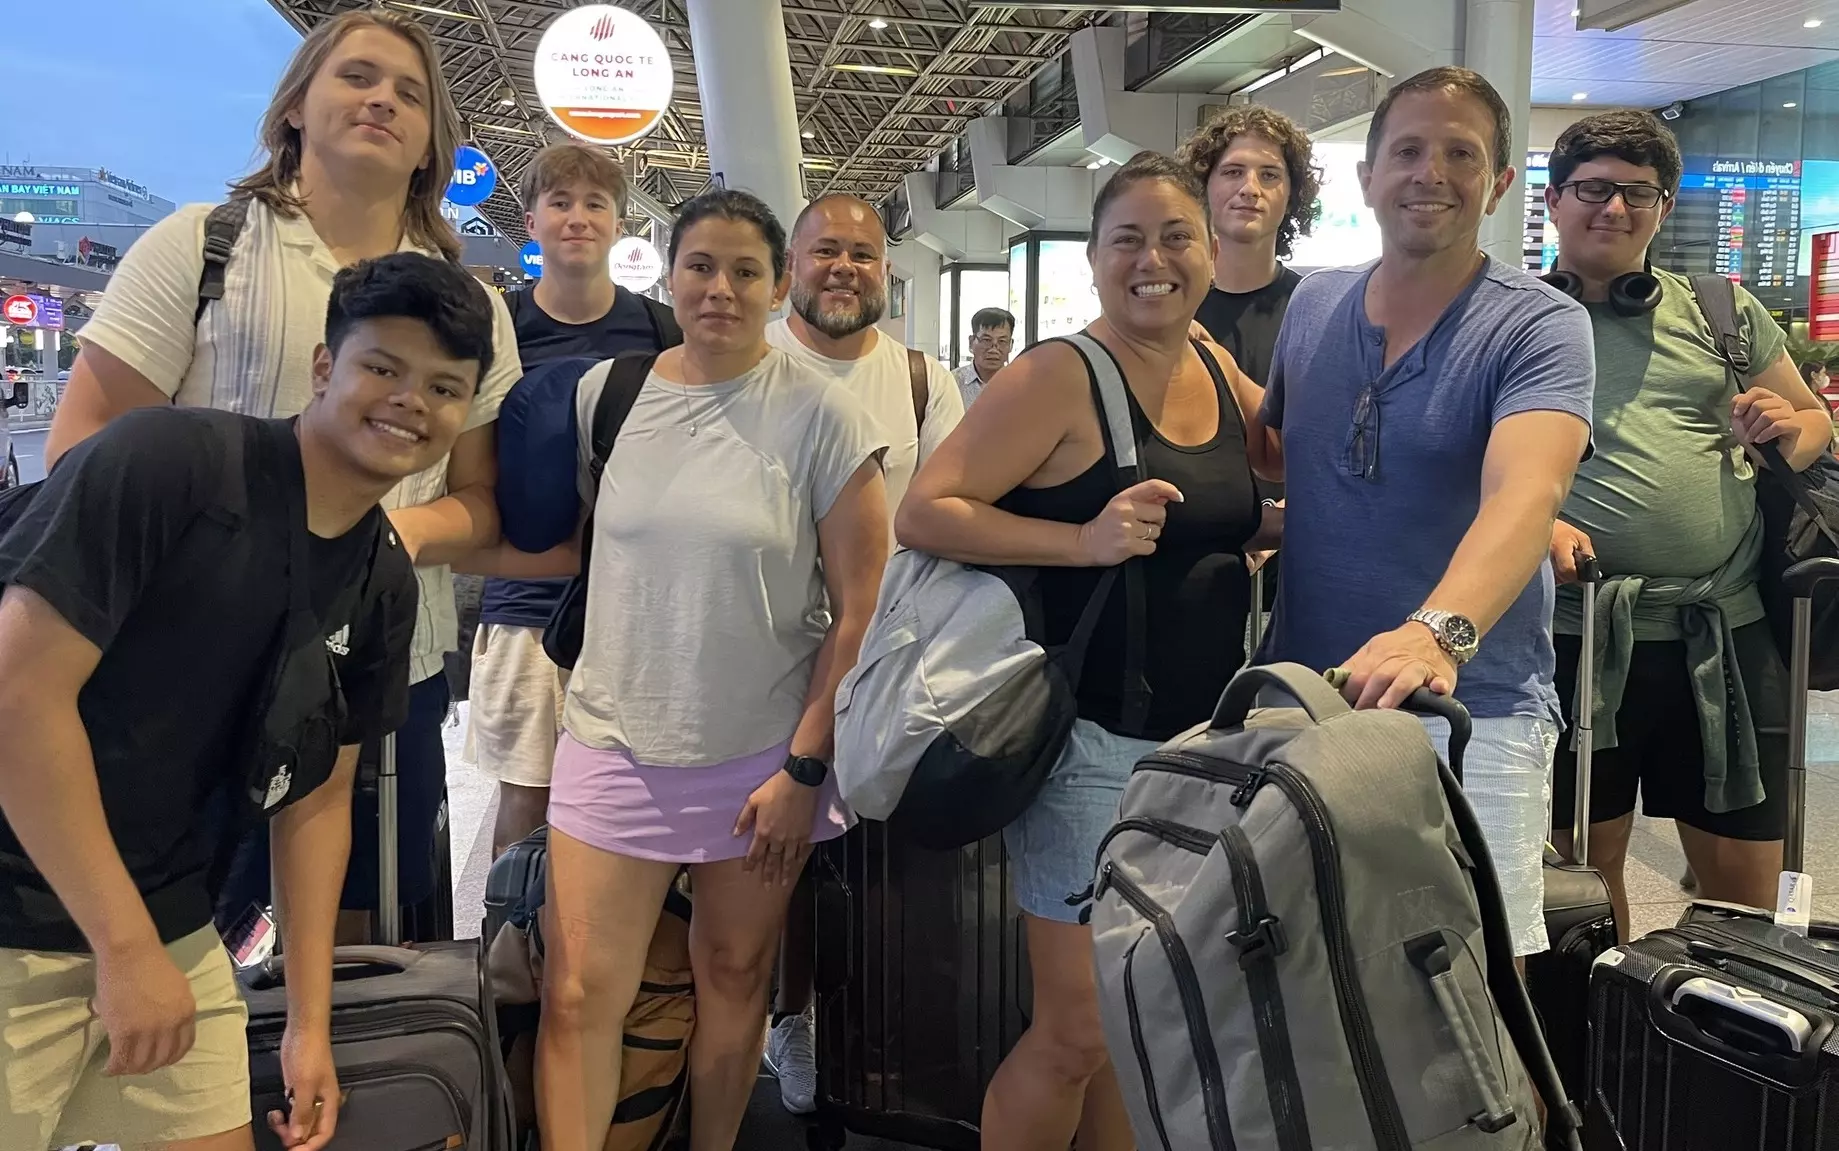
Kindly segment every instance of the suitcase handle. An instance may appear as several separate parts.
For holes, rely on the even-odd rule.
[[[1420,715],[1444,719],[1450,728],[1449,747],[1449,766],[1459,783],[1463,778],[1463,756],[1472,734],[1472,720],[1466,707],[1452,696],[1435,693],[1426,688],[1418,688],[1407,698],[1401,709]]]
[[[1692,976],[1680,983],[1668,998],[1669,1005],[1681,1014],[1688,1000],[1705,1003],[1721,1014],[1732,1015],[1780,1034],[1789,1050],[1797,1057],[1805,1054],[1815,1029],[1814,1022],[1800,1012],[1771,1000],[1761,994],[1704,976]],[[1751,1051],[1732,1040],[1748,1037],[1739,1032],[1716,1037],[1729,1046],[1755,1055],[1779,1055],[1777,1052]]]
[[[1783,583],[1793,597],[1803,599],[1810,598],[1821,584],[1839,580],[1839,558],[1821,556],[1801,561],[1789,567],[1783,575]]]
[[[341,946],[335,950],[333,960],[333,979],[335,983],[405,973],[419,961],[419,954],[409,949],[383,946]],[[248,989],[259,991],[285,987],[285,954],[274,954],[252,970],[243,982]]]

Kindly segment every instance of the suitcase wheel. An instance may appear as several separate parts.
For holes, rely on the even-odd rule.
[[[806,1151],[842,1151],[846,1144],[847,1138],[846,1132],[839,1124],[827,1123],[821,1120],[806,1127]]]

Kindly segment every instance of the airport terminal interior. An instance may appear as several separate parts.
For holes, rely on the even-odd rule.
[[[1213,265],[1213,281],[1203,271],[1194,292],[1208,296],[1195,318],[1221,356],[1230,350],[1242,379],[1254,391],[1272,383],[1262,376],[1281,358],[1295,415],[1304,408],[1303,374],[1317,347],[1307,341],[1354,340],[1338,311],[1330,323],[1325,285],[1353,283],[1349,273],[1334,272],[1364,265],[1385,269],[1412,251],[1398,230],[1420,229],[1427,236],[1435,226],[1420,222],[1401,224],[1411,212],[1390,206],[1382,172],[1404,154],[1380,149],[1393,146],[1384,134],[1384,116],[1420,97],[1407,82],[1430,69],[1466,69],[1463,75],[1478,75],[1500,108],[1485,103],[1484,121],[1502,129],[1485,141],[1514,170],[1506,184],[1474,186],[1494,194],[1471,239],[1490,267],[1501,269],[1488,275],[1520,277],[1514,284],[1535,285],[1534,276],[1552,281],[1540,290],[1556,310],[1561,304],[1578,314],[1568,337],[1574,345],[1590,342],[1582,312],[1600,325],[1636,317],[1645,332],[1676,333],[1684,315],[1696,325],[1698,312],[1656,310],[1668,306],[1650,301],[1625,311],[1613,288],[1609,295],[1579,295],[1603,287],[1587,272],[1568,289],[1550,275],[1581,266],[1560,245],[1590,243],[1596,224],[1577,224],[1576,240],[1561,237],[1562,215],[1599,204],[1616,232],[1650,226],[1642,221],[1659,218],[1644,256],[1637,252],[1624,274],[1645,273],[1642,291],[1686,291],[1685,286],[1705,283],[1692,277],[1720,277],[1744,290],[1739,297],[1748,348],[1768,348],[1819,403],[1800,405],[1802,414],[1818,410],[1811,423],[1829,432],[1839,423],[1839,0],[1232,0],[1224,3],[1165,1],[1106,6],[1081,0],[616,0],[612,3],[583,3],[576,0],[387,0],[374,8],[362,0],[210,0],[208,4],[196,0],[70,0],[67,4],[22,7],[0,18],[14,44],[0,47],[0,72],[22,109],[27,104],[57,110],[48,120],[79,118],[118,125],[109,133],[87,131],[81,148],[22,124],[25,113],[0,121],[0,541],[6,540],[5,491],[45,481],[48,463],[71,445],[69,430],[90,419],[103,391],[84,349],[99,346],[118,370],[123,362],[181,403],[227,406],[251,415],[294,416],[274,404],[272,383],[242,392],[248,381],[227,385],[222,376],[228,353],[217,351],[216,383],[206,377],[201,386],[185,365],[192,351],[189,336],[168,386],[115,344],[137,330],[122,318],[131,310],[142,316],[145,285],[157,258],[137,244],[160,244],[175,215],[191,212],[209,264],[211,246],[200,203],[217,203],[226,196],[224,188],[253,169],[242,162],[274,85],[279,93],[288,81],[283,75],[292,54],[353,14],[372,9],[414,26],[437,55],[435,75],[412,82],[414,101],[427,100],[441,122],[434,138],[454,144],[451,179],[439,199],[439,221],[431,218],[433,191],[421,196],[424,219],[403,225],[403,245],[416,247],[431,225],[444,231],[448,256],[489,292],[492,305],[505,301],[506,315],[515,319],[525,386],[539,373],[521,309],[541,305],[536,287],[574,256],[562,252],[579,237],[560,224],[543,224],[544,198],[556,189],[536,187],[545,159],[558,146],[584,146],[595,155],[619,165],[620,202],[614,217],[616,241],[607,256],[607,274],[641,325],[647,315],[661,315],[686,329],[677,339],[695,340],[701,316],[671,291],[680,270],[672,262],[678,249],[672,230],[687,230],[699,218],[692,213],[685,223],[678,223],[691,206],[705,203],[711,194],[740,190],[769,208],[789,233],[792,251],[790,297],[771,311],[779,332],[829,331],[832,343],[805,341],[805,349],[839,379],[849,378],[847,360],[865,355],[861,348],[911,349],[915,419],[889,457],[888,509],[892,515],[902,493],[934,510],[958,495],[924,463],[934,447],[952,460],[951,469],[974,470],[935,425],[947,405],[953,421],[966,412],[963,435],[952,435],[963,441],[974,425],[983,387],[1001,373],[1017,379],[1026,373],[1015,361],[1042,342],[1075,337],[1095,324],[1115,339],[1119,329],[1108,308],[1121,309],[1120,315],[1147,305],[1136,294],[1146,278],[1161,276],[1159,260],[1181,260],[1160,246],[1153,256],[1131,256],[1133,272],[1118,272],[1115,242],[1095,234],[1094,202],[1121,171],[1136,171],[1146,152],[1180,159],[1165,162],[1197,187],[1207,200],[1196,209],[1209,213],[1208,232],[1220,231],[1222,236],[1238,236],[1230,228],[1252,227],[1260,212],[1275,226],[1283,217],[1286,229],[1279,248],[1267,245],[1251,277],[1229,282],[1223,257]],[[931,893],[941,932],[963,931],[966,958],[963,970],[935,972],[929,988],[963,987],[963,1003],[900,1003],[897,988],[885,997],[855,998],[854,980],[874,980],[898,964],[898,957],[877,953],[872,962],[857,939],[846,948],[830,926],[819,922],[816,947],[836,947],[816,957],[815,976],[807,969],[792,975],[792,982],[816,982],[814,1086],[806,1087],[808,1106],[792,1106],[795,1091],[775,1061],[801,1054],[785,1047],[780,1027],[788,1021],[784,1011],[762,1025],[769,1031],[758,1079],[733,1146],[751,1151],[808,1147],[899,1149],[937,1146],[943,1151],[981,1146],[984,1150],[1067,1146],[1067,1141],[1002,1142],[1005,1137],[993,1136],[992,1130],[1019,1131],[1005,1104],[983,1094],[1010,1045],[1030,1025],[1030,993],[1026,986],[1009,986],[1016,971],[1026,981],[1039,913],[1030,912],[1024,927],[1004,885],[1022,873],[1010,865],[1018,838],[994,836],[950,847],[952,889]],[[1718,1130],[1720,1143],[1690,1134],[1704,1119],[1676,1117],[1673,1125],[1639,1127],[1640,1142],[1625,1115],[1621,1136],[1645,1151],[1748,1150],[1750,1147],[1819,1151],[1839,1147],[1839,962],[1819,970],[1805,957],[1775,960],[1751,956],[1748,967],[1729,957],[1704,970],[1736,980],[1738,967],[1750,981],[1730,996],[1775,994],[1770,1009],[1813,1021],[1812,1030],[1798,1036],[1756,1007],[1748,1017],[1772,1042],[1780,1029],[1803,1067],[1805,1078],[1792,1090],[1769,1078],[1794,1062],[1779,1050],[1746,1064],[1735,1052],[1741,1040],[1727,1036],[1703,1041],[1716,1050],[1693,1076],[1674,1084],[1679,1096],[1728,1093],[1732,1097],[1766,1082],[1773,1103],[1761,1105],[1758,1119],[1740,1141],[1733,1126]],[[152,29],[170,12],[172,20],[217,22],[211,52],[232,51],[247,37],[250,59],[276,60],[258,75],[250,64],[238,64],[235,85],[260,88],[253,95],[247,92],[222,93],[223,115],[235,120],[208,149],[169,134],[161,146],[168,153],[225,156],[209,171],[192,171],[184,184],[133,167],[152,148],[133,138],[147,129],[137,123],[134,109],[109,105],[94,94],[59,93],[47,89],[57,74],[55,65],[26,58],[48,44],[55,52],[81,52],[85,67],[126,68],[131,45],[117,33],[87,48],[69,34],[85,21],[133,20]],[[483,648],[473,634],[478,624],[478,577],[428,579],[422,566],[421,594],[456,595],[458,605],[444,608],[457,621],[445,669],[450,681],[456,668],[471,669],[470,698],[450,700],[438,726],[444,752],[445,799],[439,804],[437,847],[449,857],[436,865],[437,882],[450,888],[451,899],[435,898],[439,927],[411,915],[407,930],[412,937],[419,926],[423,936],[418,942],[478,938],[487,920],[488,876],[504,845],[500,840],[508,820],[501,810],[501,796],[517,793],[488,761],[500,745],[496,737],[481,741],[480,717]],[[1120,1151],[1131,1146],[1162,1151],[1234,1147],[1233,1130],[1221,1130],[1229,1094],[1236,1109],[1228,1128],[1239,1130],[1237,1148],[1272,1147],[1284,1151],[1331,1145],[1313,1142],[1295,1126],[1287,1127],[1281,1086],[1271,1086],[1271,1103],[1264,1100],[1264,1076],[1259,1072],[1253,1092],[1230,1073],[1223,1081],[1210,1043],[1200,1067],[1209,1059],[1216,1083],[1224,1082],[1218,1101],[1204,1074],[1179,1073],[1163,1082],[1165,1098],[1159,1104],[1148,1049],[1156,1037],[1138,1024],[1134,984],[1125,964],[1111,967],[1102,941],[1097,952],[1099,995],[1112,1062],[1128,1062],[1135,1051],[1143,1073],[1117,1073],[1124,1090],[1124,1103],[1129,1105],[1131,1124],[1113,1114],[1109,1131],[1095,1118],[1078,1133],[1078,1151]],[[1839,923],[1839,691],[1810,691],[1805,708],[1805,729],[1783,739],[1805,774],[1790,770],[1792,791],[1805,790],[1798,814],[1781,817],[1781,797],[1774,797],[1776,819],[1788,818],[1788,836],[1802,854],[1785,869],[1812,880],[1811,907],[1796,907],[1801,923]],[[1619,902],[1625,907],[1621,947],[1632,953],[1649,933],[1672,929],[1689,916],[1705,881],[1687,864],[1686,844],[1694,836],[1752,849],[1782,832],[1739,835],[1728,841],[1700,829],[1677,829],[1674,820],[1637,810],[1625,847]],[[1280,532],[1283,524],[1283,487],[1260,470],[1265,435],[1276,437],[1284,417],[1281,402],[1274,418],[1267,407],[1263,422],[1220,420],[1219,429],[1231,424],[1243,433],[1238,445],[1247,496],[1274,496],[1254,505],[1250,524],[1228,550],[1267,563],[1255,586],[1233,557],[1234,578],[1217,577],[1242,603],[1247,593],[1241,585],[1263,588],[1267,607],[1279,584],[1305,578],[1300,567],[1286,568],[1282,536],[1254,545],[1253,525],[1264,531],[1274,516]],[[942,1057],[909,1036],[913,1084],[902,1085],[908,1065],[888,1052],[900,1046],[881,1031],[916,1026],[929,1013],[975,1010],[990,997],[1010,999],[1003,1016],[988,1025],[973,1019],[957,1037],[976,1051],[975,1065],[963,1068],[967,1081],[947,1101],[928,1096],[917,1085],[924,1062]],[[862,218],[856,222],[874,237],[869,263],[859,263],[856,271],[820,274],[812,290],[821,293],[816,304],[801,303],[800,272],[807,259],[842,260],[835,252],[813,256],[799,246],[806,211],[822,216],[826,204],[863,206]],[[1364,467],[1371,482],[1376,456],[1362,455],[1367,405],[1377,405],[1381,374],[1389,372],[1399,349],[1390,349],[1383,328],[1358,319],[1385,350],[1383,361],[1371,358],[1372,371],[1354,416],[1353,431],[1334,433],[1333,451],[1347,453],[1345,464],[1337,461],[1334,482],[1312,487],[1296,477],[1300,447],[1278,459],[1292,473],[1291,492],[1307,505],[1357,482]],[[1641,372],[1658,336],[1646,336],[1639,357],[1595,331],[1595,433],[1600,451],[1604,443],[1626,445],[1634,441],[1618,413],[1606,414],[1606,395],[1619,397],[1615,402],[1639,405],[1650,394],[1621,379],[1611,386],[1611,371]],[[813,894],[801,886],[795,899],[811,900],[818,917],[884,915],[889,922],[917,914],[923,898],[916,891],[904,906],[896,862],[915,857],[892,851],[871,857],[873,909],[866,912],[850,899],[868,900],[871,887],[837,888],[842,894]],[[499,1143],[496,1128],[475,1133],[471,1142],[392,1143],[398,1136],[367,1136],[355,1126],[341,1129],[333,1150],[410,1151],[411,1147],[476,1147],[483,1151],[524,1151],[536,1145],[526,1116],[503,1120],[506,1132],[516,1129],[517,1143]],[[1206,152],[1207,133],[1222,124],[1238,124],[1239,142],[1249,139],[1262,148],[1245,165],[1260,165],[1268,187],[1279,188],[1275,201],[1251,193],[1250,207],[1219,191],[1223,179],[1251,182],[1255,177],[1229,167],[1230,132],[1220,136],[1217,150]],[[1627,145],[1592,136],[1580,144],[1574,125],[1609,114],[1643,114],[1639,119],[1606,121],[1616,132],[1645,132],[1649,123],[1666,139],[1675,168],[1669,171],[1660,151],[1626,152]],[[278,96],[276,107],[287,113],[277,121],[271,114],[263,147],[272,150],[270,139],[295,139],[293,179],[301,178],[298,142],[315,124],[309,115],[289,117],[310,106],[312,71],[300,77],[293,105]],[[1267,317],[1268,331],[1241,320],[1258,298],[1292,272],[1303,277],[1280,337],[1276,319]],[[230,259],[229,297],[214,305],[221,313],[206,312],[205,299],[191,321],[200,325],[197,347],[202,350],[209,341],[222,338],[236,293],[253,291]],[[556,695],[558,719],[543,750],[542,778],[546,781],[556,738],[564,728],[562,751],[554,753],[558,781],[568,754],[587,754],[586,744],[573,742],[578,705],[571,694],[567,713]],[[1549,708],[1572,709],[1571,699],[1558,700],[1577,676],[1561,667],[1553,688],[1549,669],[1533,710],[1520,709],[1512,715],[1537,715],[1549,729],[1553,748],[1559,738]],[[1424,623],[1436,646],[1424,650],[1447,655],[1454,669],[1475,653],[1440,618],[1449,612],[1423,611],[1409,617]],[[1548,646],[1554,630],[1549,577],[1539,568],[1514,611],[1524,604],[1546,615],[1535,630]],[[1238,965],[1213,956],[1197,943],[1196,959],[1251,985],[1250,1000],[1267,1005],[1273,995],[1283,1009],[1272,976],[1264,994],[1248,959],[1243,979]],[[1712,643],[1692,627],[1723,627],[1714,644],[1721,673],[1726,651],[1736,652],[1743,627],[1687,624],[1687,635],[1675,627],[1670,638],[1652,643]],[[1088,891],[1100,933],[1122,929],[1118,918],[1129,914],[1129,904],[1118,904],[1115,887],[1107,904],[1103,877]],[[1000,925],[1007,936],[987,963],[978,950],[988,929],[969,909],[1002,905]],[[1503,169],[1489,157],[1439,160],[1436,175],[1417,174],[1415,188],[1454,186],[1450,173],[1467,161],[1489,166],[1497,178]],[[861,321],[834,331],[813,320],[833,296],[847,296]],[[1165,438],[1159,429],[1147,433],[1144,464],[1200,451]],[[714,1143],[672,1142],[667,1130],[656,1143],[622,1142],[617,1122],[606,1145],[607,1151],[656,1151],[659,1147],[714,1147]],[[1695,688],[1681,688],[1679,724],[1689,726],[1690,700],[1719,695],[1703,666],[1695,667]],[[1629,606],[1644,593],[1633,569],[1605,570],[1607,588],[1622,576],[1618,611],[1638,611]],[[945,513],[899,514],[900,543],[908,543],[908,530],[941,533]],[[1729,771],[1757,769],[1754,737],[1731,735]],[[1695,337],[1714,389],[1725,362],[1718,358],[1715,327]],[[571,382],[564,411],[570,432],[578,432],[581,452],[592,438],[579,422],[591,408],[577,403]],[[1745,461],[1742,447],[1733,447],[1722,475],[1741,477],[1746,484],[1768,470]],[[1260,1018],[1257,1044],[1232,1048],[1224,1038],[1218,1047],[1270,1065],[1263,1015]],[[447,176],[445,154],[416,170],[409,193]],[[1155,916],[1133,923],[1156,939],[1164,931],[1202,931],[1178,915],[1145,927]],[[197,264],[184,264],[178,273],[164,270],[159,284],[188,293]],[[1142,1016],[1157,1027],[1180,1030],[1187,999],[1180,1006]],[[1114,658],[1124,658],[1126,627],[1139,628],[1140,622],[1119,625],[1113,641],[1085,634]],[[1726,448],[1749,433],[1732,431],[1725,392],[1715,415]],[[585,343],[560,354],[602,360],[627,349]],[[892,410],[904,419],[907,373],[896,359],[889,379],[899,376]],[[1821,636],[1839,644],[1839,628],[1815,627],[1810,660],[1817,669],[1825,658],[1819,649]],[[149,84],[191,83],[176,64],[147,74]],[[1759,714],[1765,706],[1787,715],[1785,697],[1764,700],[1753,689],[1743,707]],[[495,1079],[506,1074],[501,1053],[494,1053],[481,1092],[504,1091]],[[989,558],[948,556],[975,567],[980,564],[1053,564],[991,555]],[[1555,658],[1560,664],[1579,652],[1575,635],[1559,634]],[[1311,331],[1298,331],[1297,308],[1307,299],[1319,324]],[[1085,938],[1080,923],[1052,922],[1055,939]],[[1526,1148],[1537,1144],[1477,1140],[1447,1145],[1474,1148]],[[823,579],[835,574],[817,567],[799,577],[816,590],[822,608]],[[1159,503],[1154,516],[1139,517],[1153,543],[1165,523]],[[1097,469],[1106,459],[1098,439],[1082,442],[1100,461],[1090,465],[1095,482],[1109,482]],[[873,326],[869,340],[845,356],[833,340],[847,340]],[[1534,976],[1535,959],[1527,959],[1534,1008],[1550,1013]],[[256,1117],[257,1147],[290,1146],[265,1131],[262,1117]],[[1224,328],[1213,327],[1215,301],[1236,301]],[[1433,312],[1415,330],[1435,346],[1439,322]],[[1839,479],[1830,480],[1826,498],[1839,530]],[[1015,398],[1005,391],[1001,410],[1016,427],[1020,384]],[[1463,192],[1448,203],[1418,204],[1424,210],[1466,210]],[[856,1015],[872,1016],[873,1037],[845,1033],[856,1025]],[[1278,643],[1302,643],[1295,620],[1276,633]],[[895,491],[893,462],[903,452],[902,443],[913,445]],[[620,761],[634,772],[650,771],[635,748]],[[1650,1054],[1649,1068],[1674,1074],[1672,1057]],[[319,253],[330,260],[332,251],[342,250],[322,226]],[[1624,618],[1613,624],[1623,638],[1648,639]],[[1625,490],[1612,475],[1601,487],[1611,504]],[[1389,541],[1376,549],[1376,557],[1361,558],[1384,567],[1392,561]],[[1729,1087],[1709,1069],[1713,1064],[1743,1081],[1743,1087]],[[555,330],[588,331],[580,319],[550,321]],[[6,1027],[8,985],[0,979],[0,1032]],[[1543,831],[1571,826],[1570,811],[1558,811]],[[1307,1082],[1303,1091],[1315,1121],[1322,1101]],[[1328,546],[1319,534],[1299,534],[1298,548]],[[21,547],[0,542],[0,585],[5,584],[5,558]],[[1783,887],[1778,906],[1764,909],[1782,924],[1789,888]],[[851,795],[840,770],[817,763],[819,779],[834,770],[844,796]],[[1401,1139],[1333,1145],[1406,1148]],[[1658,1044],[1687,1044],[1683,1031],[1674,1030],[1655,1040]],[[802,784],[797,765],[805,760],[782,749],[777,754],[791,757],[786,770]],[[1228,886],[1225,905],[1244,909],[1246,897]],[[280,365],[284,353],[264,345],[238,354],[272,355]],[[281,230],[313,224],[262,216],[271,230],[279,219]],[[1022,1070],[1006,1069],[997,1084],[1021,1084]],[[795,1005],[791,1024],[811,1028],[810,1016]],[[132,283],[133,309],[117,295],[125,278]],[[324,295],[336,262],[326,264],[324,283],[313,279],[314,289]],[[1267,623],[1255,604],[1249,622],[1260,635]],[[1698,766],[1687,761],[1667,764],[1688,774],[1697,782]],[[1494,1095],[1477,1119],[1463,1118],[1492,1134],[1486,1122]],[[673,1120],[677,1139],[687,1139],[688,1115]],[[1513,969],[1488,945],[1489,967]],[[0,898],[0,921],[19,903],[17,899]],[[1607,631],[1616,616],[1606,607],[1596,617]],[[1224,375],[1217,393],[1225,406],[1232,386]],[[647,417],[642,397],[631,415],[641,426]],[[1639,496],[1627,497],[1634,517],[1645,514]],[[1783,672],[1792,670],[1788,646],[1778,651]],[[825,1045],[848,1046],[848,1057],[827,1055]],[[8,857],[0,874],[31,865]],[[1618,1122],[1615,1114],[1584,1121],[1603,1123],[1605,1132]],[[835,1080],[845,1067],[853,1078],[847,1092]],[[1679,592],[1683,601],[1709,599],[1712,593]],[[1704,515],[1718,516],[1715,485]],[[1127,991],[1131,1004],[1127,1034],[1121,1028]],[[1599,1073],[1609,1056],[1593,1055],[1589,1067]],[[1125,735],[1109,735],[1120,744],[1150,746]],[[814,646],[800,658],[827,665]],[[1839,555],[1839,538],[1830,538],[1824,555]],[[1642,775],[1643,795],[1654,802],[1649,775]],[[251,398],[264,387],[272,411]],[[1770,683],[1789,692],[1787,674],[1777,675]],[[1793,420],[1789,407],[1780,417],[1761,415],[1740,418]],[[1478,718],[1477,724],[1504,722],[1496,712]],[[1737,952],[1754,953],[1759,945],[1730,943]],[[1534,1122],[1521,1104],[1519,1131]],[[1565,591],[1556,592],[1558,618],[1563,620]],[[1405,1113],[1419,1123],[1415,1101],[1406,1101]],[[0,853],[17,849],[17,840],[0,840]],[[1508,1123],[1514,1122],[1512,1099],[1502,1101]],[[1299,169],[1291,149],[1301,148],[1308,154]],[[1046,418],[1048,409],[1037,403],[1029,418]],[[106,1146],[106,1132],[80,1136]],[[1129,279],[1129,288],[1105,280],[1107,274]],[[1748,614],[1750,625],[1764,617],[1760,605]],[[1624,742],[1634,739],[1627,717],[1622,723]],[[1602,975],[1578,975],[1578,989]],[[1085,696],[1079,696],[1080,723],[1086,725]],[[1438,88],[1439,93],[1477,91],[1459,86]],[[1618,1080],[1616,1099],[1624,1101],[1629,1089]],[[1584,310],[1572,307],[1564,295],[1586,301]],[[1107,981],[1119,988],[1113,1012]],[[1829,447],[1822,458],[1839,478]],[[1016,505],[978,503],[987,512]],[[1504,1081],[1498,1086],[1517,1100],[1517,1089]],[[1076,1111],[1081,1094],[1062,1095]],[[1480,447],[1474,448],[1473,468],[1483,466]],[[774,975],[774,986],[783,992],[783,968]],[[1304,202],[1298,188],[1306,181],[1312,197]],[[1207,658],[1196,654],[1181,658],[1207,666]],[[595,377],[579,368],[580,388]],[[1597,1013],[1591,1026],[1606,1027],[1606,1015]],[[1394,312],[1386,324],[1411,325]],[[554,1142],[551,1151],[568,1151],[574,1144]],[[12,671],[22,665],[0,658],[0,666]],[[171,261],[169,242],[161,248],[160,260]],[[27,1146],[0,1138],[7,1151]],[[1689,798],[1701,813],[1711,801]],[[1618,676],[1631,677],[1625,654]],[[1615,944],[1614,922],[1608,920],[1608,943]],[[1554,1049],[1559,1074],[1570,1071]],[[1293,1010],[1297,995],[1285,969]],[[1238,1106],[1250,1097],[1252,1119]],[[1613,543],[1600,553],[1612,565]],[[1109,444],[1114,418],[1100,437]],[[1192,156],[1204,154],[1201,168],[1193,169]],[[1219,927],[1236,933],[1244,925],[1228,923]],[[1428,376],[1436,378],[1444,366],[1432,364]],[[127,94],[132,88],[118,85],[105,90]],[[1776,387],[1758,375],[1753,386]],[[813,868],[831,858],[820,850]],[[95,322],[93,346],[84,328]],[[1354,365],[1360,349],[1348,353],[1347,364]],[[1315,436],[1309,443],[1325,444],[1331,436]],[[587,505],[590,523],[597,523],[592,502]],[[1509,866],[1499,867],[1510,890]],[[1469,506],[1476,506],[1479,496],[1464,494]],[[1586,1030],[1579,1001],[1579,1035]],[[352,1109],[348,1116],[356,1123],[364,1113]],[[1504,600],[1496,609],[1514,618]],[[1238,1017],[1251,1029],[1252,1012]],[[1281,598],[1270,626],[1283,614]],[[506,464],[500,459],[500,496]],[[1293,510],[1292,532],[1303,512]],[[594,850],[574,843],[571,853]],[[802,1058],[811,1061],[809,1036]],[[901,561],[898,554],[887,570],[892,573]],[[1302,928],[1291,926],[1291,945]],[[564,494],[572,496],[572,470]],[[790,600],[775,600],[772,608],[783,608]],[[588,615],[590,634],[599,616]],[[1598,775],[1607,774],[1599,752]],[[214,398],[235,392],[234,402]],[[1240,340],[1264,341],[1257,349]],[[1148,247],[1141,230],[1131,234]],[[1480,641],[1484,661],[1488,651],[1487,640]],[[612,755],[595,744],[594,755]],[[1101,384],[1093,382],[1093,396],[1100,396]],[[165,362],[151,353],[145,363]],[[218,295],[224,294],[224,279],[218,278]],[[1365,296],[1370,314],[1376,298]],[[803,681],[792,692],[803,698]],[[1108,705],[1128,712],[1129,703]],[[825,1024],[825,1012],[833,1012],[833,1023]],[[1378,626],[1360,633],[1378,636]],[[1129,722],[1111,724],[1120,733]],[[512,516],[505,514],[507,540]],[[75,83],[80,92],[87,86],[79,77]],[[421,707],[420,684],[413,697]],[[1369,427],[1375,438],[1379,417]],[[986,1124],[979,1144],[978,1123]],[[591,470],[597,486],[602,472]],[[581,457],[583,474],[587,474],[586,456]],[[1185,1014],[1191,1030],[1195,1015]],[[1562,483],[1568,485],[1571,473],[1566,471]],[[595,422],[601,418],[598,408],[593,408]]]

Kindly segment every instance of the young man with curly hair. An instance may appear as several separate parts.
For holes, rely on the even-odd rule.
[[[1178,156],[1206,186],[1212,222],[1219,240],[1212,288],[1196,312],[1196,319],[1256,383],[1265,384],[1273,347],[1291,295],[1301,276],[1279,263],[1290,256],[1296,236],[1308,234],[1316,216],[1321,174],[1313,162],[1311,140],[1297,124],[1279,112],[1256,105],[1235,107],[1211,120],[1182,145]]]

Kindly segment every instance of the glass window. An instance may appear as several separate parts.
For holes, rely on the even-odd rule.
[[[951,350],[954,342],[953,319],[953,272],[949,269],[940,272],[938,303],[939,360],[948,366],[956,366],[951,357]]]
[[[1082,329],[1098,316],[1100,309],[1083,240],[1042,240],[1039,245],[1039,287],[1036,295],[1039,309],[1036,330],[1037,341],[1070,334]]]
[[[1029,245],[1025,240],[1016,243],[1010,247],[1008,286],[1009,311],[1018,319],[1017,347],[1024,347],[1032,327],[1031,318],[1033,311],[1030,305],[1028,273],[1028,257]]]

